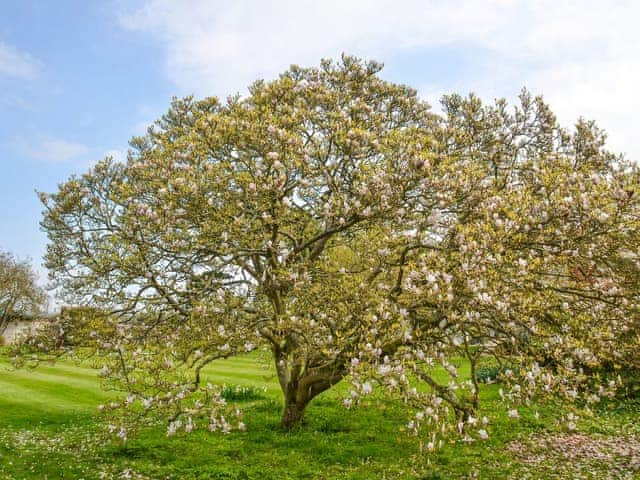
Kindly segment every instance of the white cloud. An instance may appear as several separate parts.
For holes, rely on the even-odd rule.
[[[254,79],[272,77],[292,63],[315,65],[321,57],[335,57],[343,51],[391,63],[398,53],[426,51],[446,47],[479,52],[465,77],[446,83],[437,81],[438,65],[415,65],[416,71],[430,72],[430,82],[421,86],[428,97],[437,92],[475,90],[484,97],[505,96],[511,99],[525,84],[535,93],[543,93],[564,123],[571,123],[581,114],[595,119],[610,132],[613,147],[640,159],[640,146],[632,119],[640,109],[640,96],[637,92],[640,76],[640,43],[636,26],[640,13],[640,1],[557,1],[495,0],[480,2],[473,0],[322,0],[272,0],[266,1],[236,0],[145,0],[141,9],[121,13],[120,21],[125,28],[155,36],[166,49],[166,65],[168,76],[183,93],[226,95],[245,88]]]
[[[30,146],[21,148],[23,152],[35,159],[54,163],[70,161],[86,154],[89,152],[89,148],[82,144],[68,141],[61,139],[53,139],[49,138],[42,140],[36,147]]]
[[[422,0],[413,0],[404,8],[398,8],[402,2],[390,0],[354,0],[294,1],[280,0],[259,2],[248,0],[195,1],[147,0],[143,8],[121,16],[121,24],[126,28],[156,35],[167,48],[167,72],[180,88],[202,94],[226,95],[246,86],[258,77],[272,77],[292,63],[315,64],[324,56],[334,57],[343,51],[369,56],[381,56],[399,49],[407,49],[422,45],[444,44],[462,38],[485,37],[490,30],[489,26],[506,22],[504,1],[493,1],[494,10],[478,4],[465,2],[438,3],[426,9]]]
[[[26,79],[34,78],[40,69],[40,63],[27,53],[18,50],[10,45],[0,42],[0,77],[5,76]]]

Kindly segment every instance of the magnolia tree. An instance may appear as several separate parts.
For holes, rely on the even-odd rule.
[[[273,82],[255,82],[244,97],[177,100],[144,137],[135,138],[126,165],[106,158],[84,175],[70,178],[55,194],[41,194],[45,209],[42,225],[50,239],[46,260],[52,278],[71,301],[108,312],[88,335],[102,362],[101,374],[109,386],[126,391],[127,397],[102,408],[116,415],[111,428],[126,439],[129,420],[157,411],[169,416],[169,434],[202,426],[221,431],[244,427],[237,412],[230,410],[220,395],[220,387],[207,383],[203,368],[211,362],[259,348],[270,349],[284,399],[282,427],[299,424],[311,399],[347,377],[353,386],[344,403],[348,408],[374,392],[402,398],[408,410],[410,431],[425,438],[432,449],[450,431],[486,439],[488,418],[478,421],[477,361],[491,356],[504,367],[503,398],[512,418],[518,415],[517,405],[541,393],[558,395],[570,401],[593,402],[615,390],[618,367],[631,359],[638,339],[638,169],[604,149],[604,134],[591,123],[580,121],[573,132],[563,130],[542,100],[523,93],[518,106],[510,108],[502,100],[486,107],[476,97],[445,96],[442,115],[434,115],[413,89],[381,80],[379,64],[345,57],[338,63],[323,61],[319,68],[292,67]],[[56,353],[50,341],[40,337],[18,347],[24,352]],[[471,362],[471,379],[459,375],[453,357]]]

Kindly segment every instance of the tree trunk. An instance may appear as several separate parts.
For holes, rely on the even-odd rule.
[[[291,380],[283,386],[284,400],[284,409],[280,424],[280,428],[290,429],[304,422],[304,413],[307,406],[313,398],[330,388],[341,380],[344,375],[343,373],[326,376],[309,375],[296,379]]]
[[[286,429],[290,429],[300,424],[304,421],[304,412],[307,405],[312,398],[309,390],[305,390],[301,388],[302,382],[297,378],[292,378],[283,386],[284,402],[284,408],[282,418],[280,423],[280,427]]]
[[[285,403],[283,414],[280,422],[279,427],[285,429],[290,429],[295,427],[303,423],[304,419],[304,411],[307,405],[299,405],[295,403]]]
[[[285,355],[276,350],[274,356],[278,378],[284,397],[284,407],[282,416],[279,426],[284,429],[290,429],[304,422],[304,412],[311,400],[337,383],[344,377],[346,371],[341,362],[327,363],[317,367],[298,361],[289,361]]]
[[[8,320],[3,314],[1,317],[0,315],[0,337],[2,337],[6,330],[8,326],[9,321]]]

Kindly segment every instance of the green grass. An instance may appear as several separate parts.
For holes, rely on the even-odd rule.
[[[209,381],[248,388],[246,393],[230,394],[230,401],[238,401],[244,411],[247,431],[226,435],[202,431],[167,439],[164,426],[147,427],[125,445],[104,440],[97,423],[96,406],[111,395],[101,389],[94,370],[67,362],[34,370],[11,370],[7,363],[0,363],[0,479],[82,479],[121,478],[183,479],[414,479],[503,478],[572,478],[554,475],[557,469],[552,458],[547,464],[527,465],[506,447],[516,438],[526,442],[533,435],[549,435],[561,429],[554,421],[562,411],[552,405],[538,405],[525,410],[519,422],[500,416],[490,428],[491,436],[488,441],[469,443],[453,440],[436,454],[421,454],[415,439],[402,431],[408,415],[399,403],[372,398],[368,406],[346,411],[339,403],[348,385],[341,385],[314,400],[307,411],[307,424],[293,432],[282,432],[276,427],[280,413],[280,394],[273,372],[265,359],[258,354],[214,363],[206,373]],[[580,423],[581,432],[595,436],[638,436],[637,404],[630,402],[602,409],[595,418],[584,418]],[[607,478],[608,466],[587,464],[576,478]],[[483,397],[489,409],[497,405],[497,385],[483,386]],[[536,410],[540,411],[540,418],[533,417]],[[610,478],[635,478],[630,475]]]

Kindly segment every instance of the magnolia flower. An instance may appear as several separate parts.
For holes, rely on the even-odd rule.
[[[484,292],[478,296],[478,298],[481,303],[488,304],[491,302],[491,297],[488,293]]]
[[[362,386],[361,388],[362,394],[366,395],[371,393],[373,389],[371,383],[369,382],[365,382]]]
[[[605,222],[609,219],[609,215],[606,212],[600,211],[597,214],[596,218],[600,223],[604,223]]]
[[[510,409],[508,412],[508,417],[514,419],[520,418],[519,417],[519,412],[515,409]]]
[[[171,436],[175,435],[179,428],[181,427],[182,423],[180,420],[176,420],[176,421],[169,423],[167,431],[167,436]]]
[[[193,422],[191,417],[189,417],[185,425],[185,430],[187,433],[191,432],[195,428],[195,424]]]
[[[485,440],[489,438],[488,432],[484,429],[481,429],[478,431],[478,435],[481,440]]]

